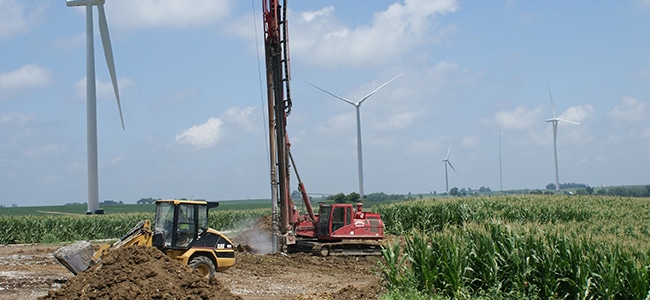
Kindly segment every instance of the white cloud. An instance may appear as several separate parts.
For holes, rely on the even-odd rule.
[[[461,141],[461,145],[466,148],[475,148],[479,143],[479,139],[476,137],[470,136],[466,136],[468,137],[463,137]]]
[[[127,29],[163,27],[168,28],[182,28],[202,26],[208,24],[212,24],[227,17],[230,13],[233,4],[231,0],[195,0],[190,2],[173,0],[140,0],[136,1],[126,0],[114,0],[106,4],[106,13],[109,20],[109,26],[114,26]]]
[[[542,110],[540,106],[534,109],[529,109],[523,106],[519,106],[513,111],[503,111],[495,113],[495,118],[498,125],[502,128],[508,130],[524,130],[530,128],[534,123],[539,122],[542,115]]]
[[[0,113],[0,125],[6,124],[8,125],[12,125],[21,126],[25,124],[34,118],[34,114],[22,114],[14,112],[9,112],[5,113]]]
[[[45,3],[25,3],[25,1],[7,0],[2,0],[0,3],[0,39],[9,38],[27,31],[32,27],[39,23],[43,18],[45,10],[49,4]]]
[[[259,126],[252,124],[253,115],[258,110],[254,107],[244,107],[242,108],[231,108],[227,109],[225,113],[221,117],[225,123],[229,125],[231,124],[245,131],[250,132],[255,131]]]
[[[405,0],[404,2],[392,4],[384,11],[375,14],[369,24],[364,25],[354,28],[350,28],[342,24],[334,15],[334,10],[331,6],[315,11],[303,12],[297,20],[291,27],[292,33],[296,38],[292,40],[292,52],[300,55],[306,59],[312,64],[331,68],[340,65],[355,65],[359,66],[382,65],[387,61],[397,59],[410,51],[415,47],[423,44],[435,42],[445,35],[447,29],[443,28],[434,33],[435,25],[434,20],[437,15],[442,15],[456,11],[459,7],[455,0]]]
[[[99,99],[115,99],[115,94],[112,82],[104,82],[97,79],[96,88],[97,95]],[[118,78],[118,87],[120,95],[121,95],[123,91],[133,85],[133,81],[129,78]],[[85,84],[85,77],[84,82]]]
[[[106,82],[96,79],[96,89],[97,99],[108,99],[115,100],[115,95],[112,83],[111,81]],[[74,88],[76,92],[77,98],[82,99],[86,99],[86,78],[85,76],[76,82]],[[123,91],[133,85],[133,81],[128,78],[118,78],[118,88],[121,96]]]
[[[217,118],[212,117],[204,123],[192,126],[188,129],[181,132],[176,135],[176,141],[181,144],[188,144],[200,149],[206,148],[210,148],[217,144],[222,133],[223,121]]]
[[[409,127],[416,119],[424,115],[424,112],[407,112],[403,113],[392,114],[389,119],[376,125],[375,128],[382,130],[391,130],[405,128]]]
[[[326,17],[334,12],[334,8],[333,6],[329,6],[319,10],[302,12],[300,15],[301,15],[301,19],[308,23],[313,21],[315,19],[321,17]]]
[[[575,122],[580,123],[591,115],[595,110],[591,105],[578,105],[580,106],[569,107],[565,112],[561,114],[558,118]]]
[[[192,126],[188,129],[181,132],[176,135],[176,142],[182,144],[188,144],[196,148],[201,149],[214,147],[227,136],[238,136],[242,132],[251,132],[255,131],[257,127],[253,125],[254,114],[257,110],[253,107],[244,107],[242,108],[229,108],[218,118],[211,117],[204,123]]]
[[[51,79],[50,72],[46,69],[34,64],[28,64],[30,65],[25,65],[11,72],[5,73],[0,73],[0,97],[9,95],[18,92],[32,88],[44,86],[50,83]]]
[[[625,97],[620,101],[608,115],[611,118],[615,121],[619,123],[630,123],[643,122],[647,120],[648,118],[647,102],[641,101],[632,97]]]

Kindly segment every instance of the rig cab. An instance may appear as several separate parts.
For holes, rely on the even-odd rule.
[[[356,210],[352,204],[339,204],[325,205],[321,203],[319,210],[319,217],[316,226],[316,236],[319,240],[338,241],[346,239],[354,239],[377,240],[382,239],[384,235],[384,226],[379,214],[362,211],[362,203],[356,203]]]

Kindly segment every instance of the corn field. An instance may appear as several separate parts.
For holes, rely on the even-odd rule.
[[[434,199],[382,206],[375,209],[381,213],[388,232],[401,235],[399,239],[388,243],[383,252],[384,260],[381,265],[384,282],[390,292],[385,298],[408,299],[454,298],[468,299],[648,299],[650,288],[650,198],[634,198],[575,196],[525,196],[480,197],[449,199]]]
[[[154,221],[154,213],[128,213],[124,214],[98,215],[89,216],[83,215],[24,216],[0,216],[0,244],[47,243],[66,242],[84,240],[116,239],[123,235],[139,222],[146,219]],[[209,226],[218,230],[228,230],[251,224],[262,216],[270,214],[270,210],[256,209],[254,210],[234,210],[210,212],[208,220]]]

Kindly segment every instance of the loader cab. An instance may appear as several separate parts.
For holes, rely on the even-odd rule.
[[[177,200],[158,200],[156,203],[156,213],[154,227],[154,237],[153,242],[154,246],[163,249],[188,249],[199,236],[208,229],[208,209],[219,205],[215,202],[212,203],[203,201]]]

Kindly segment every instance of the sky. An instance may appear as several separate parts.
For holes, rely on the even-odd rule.
[[[319,0],[288,2],[292,111],[286,122],[296,167],[308,192],[313,195],[358,192],[355,107],[314,88],[310,83],[355,102],[397,74],[403,74],[368,98],[361,106],[364,192],[394,194],[445,193],[444,159],[450,149],[449,188],[541,189],[554,182],[553,143],[549,89],[559,118],[581,124],[559,123],[557,138],[560,182],[604,186],[649,184],[650,154],[650,0],[582,1]],[[133,203],[141,198],[198,198],[212,201],[271,198],[266,120],[266,92],[261,1],[209,0],[182,1],[166,0],[106,0],[105,6],[119,86],[125,127],[123,131],[101,44],[95,11],[95,59],[97,80],[99,199]],[[65,1],[0,0],[0,205],[56,205],[87,201],[85,8],[67,7]],[[293,175],[291,189],[298,188]]]

